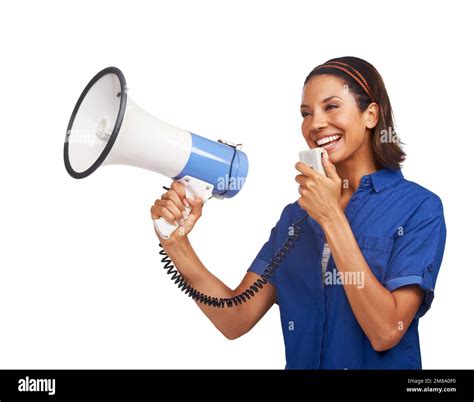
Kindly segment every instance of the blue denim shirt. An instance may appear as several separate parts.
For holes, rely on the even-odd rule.
[[[398,344],[389,350],[381,352],[375,351],[355,318],[341,282],[327,280],[323,286],[321,259],[325,236],[319,224],[309,216],[299,224],[303,231],[294,247],[272,276],[271,282],[276,289],[286,351],[286,369],[421,369],[421,358],[418,331],[418,320],[430,308],[445,246],[446,232],[442,203],[438,196],[417,184],[405,179],[400,170],[382,169],[361,179],[359,187],[353,194],[346,208],[345,213],[365,260],[380,283],[390,291],[408,285],[418,285],[425,293],[423,302],[415,318]],[[261,275],[274,254],[286,241],[292,224],[307,214],[296,202],[285,207],[279,221],[248,270]],[[337,268],[331,255],[328,263],[326,278],[337,278]]]

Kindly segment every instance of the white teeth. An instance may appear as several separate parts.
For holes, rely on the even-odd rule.
[[[325,137],[317,141],[317,145],[320,146],[328,143],[334,140],[341,138],[341,135],[335,135],[331,136]]]

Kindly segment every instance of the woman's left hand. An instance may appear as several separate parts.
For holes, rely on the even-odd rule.
[[[322,158],[324,167],[328,177],[314,170],[302,162],[298,162],[295,167],[301,174],[296,175],[295,180],[300,184],[299,191],[301,196],[298,200],[298,204],[314,219],[322,226],[327,222],[331,221],[333,218],[342,212],[341,201],[341,190],[342,180],[338,175],[332,162],[330,161],[326,151],[325,151]]]

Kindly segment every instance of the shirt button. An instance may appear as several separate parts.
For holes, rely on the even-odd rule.
[[[431,265],[427,267],[429,268],[427,269],[429,273],[430,271],[430,274],[433,270],[433,267]]]

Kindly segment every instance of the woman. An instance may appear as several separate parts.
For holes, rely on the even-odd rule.
[[[393,129],[391,105],[381,76],[371,64],[356,57],[344,57],[331,60],[313,69],[305,80],[301,107],[303,136],[310,148],[324,147],[323,163],[327,177],[301,163],[296,163],[300,199],[284,208],[280,219],[238,287],[233,291],[205,268],[194,251],[187,236],[201,215],[203,203],[199,200],[187,200],[182,186],[176,182],[151,209],[153,220],[162,217],[171,222],[180,222],[182,227],[168,240],[160,239],[165,250],[187,282],[202,293],[230,299],[242,293],[263,275],[271,260],[288,238],[293,223],[298,221],[302,231],[292,250],[257,294],[249,301],[233,308],[218,308],[198,303],[203,312],[227,338],[234,339],[248,332],[275,302],[279,304],[286,351],[287,369],[421,369],[421,360],[418,333],[418,320],[430,307],[445,245],[446,231],[441,200],[435,194],[403,177],[399,166],[406,156]],[[192,207],[188,220],[182,220],[185,205]]]

